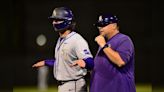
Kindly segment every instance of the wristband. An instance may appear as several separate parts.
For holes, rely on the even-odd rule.
[[[109,47],[110,49],[111,45],[109,44],[105,44],[103,48],[102,46],[102,49]]]

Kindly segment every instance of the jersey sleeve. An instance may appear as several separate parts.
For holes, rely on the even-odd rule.
[[[82,59],[84,60],[86,64],[85,68],[89,70],[92,70],[94,66],[94,59],[90,57],[91,58]]]
[[[129,62],[132,55],[133,55],[134,49],[132,42],[129,38],[125,39],[122,39],[117,49],[116,50],[119,54],[125,63],[128,63]]]
[[[45,59],[47,60],[43,60],[45,61],[45,65],[48,66],[53,67],[56,60],[54,59]]]
[[[92,57],[91,58],[93,57],[89,49],[88,44],[84,39],[78,39],[75,44],[75,52],[77,56],[78,59],[84,59]]]

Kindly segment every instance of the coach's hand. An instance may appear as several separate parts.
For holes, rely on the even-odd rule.
[[[79,66],[82,68],[84,68],[86,65],[85,61],[81,59],[80,60],[76,60],[72,65],[71,63],[71,67],[74,66],[78,65]]]
[[[40,67],[41,67],[45,65],[45,61],[40,61],[36,63],[31,67],[37,67],[35,68]]]
[[[100,47],[104,47],[104,46],[106,43],[104,36],[100,35],[96,37],[95,40]]]

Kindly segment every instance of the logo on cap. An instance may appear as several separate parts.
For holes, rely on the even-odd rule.
[[[101,15],[100,17],[99,15],[99,21],[102,21],[103,20]]]

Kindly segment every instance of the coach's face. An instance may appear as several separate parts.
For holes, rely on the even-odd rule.
[[[105,36],[110,34],[114,32],[117,27],[117,24],[115,23],[111,23],[113,24],[108,24],[107,26],[103,27],[98,27],[100,34],[101,36],[102,34],[105,38]]]

